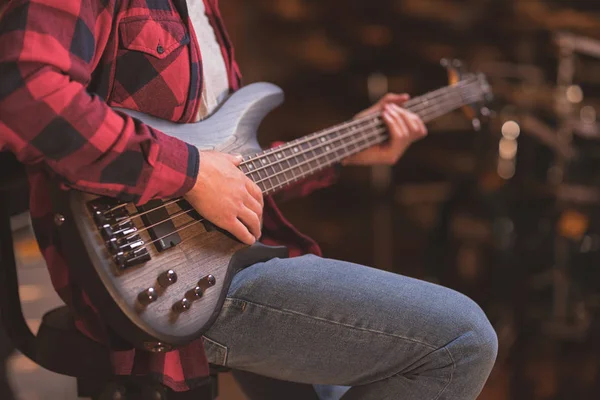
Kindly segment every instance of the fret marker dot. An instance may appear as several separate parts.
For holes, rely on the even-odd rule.
[[[253,168],[253,165],[252,164],[248,164],[248,168],[251,169]]]
[[[298,152],[298,148],[296,147],[293,148],[294,152]]]
[[[330,146],[326,146],[325,148],[328,152],[330,150]]]
[[[282,158],[282,155],[281,154],[277,154],[278,159],[279,158]]]
[[[265,164],[266,163],[266,159],[262,159],[262,163]]]
[[[324,138],[323,136],[321,139],[322,142],[325,142],[326,140],[325,136]]]

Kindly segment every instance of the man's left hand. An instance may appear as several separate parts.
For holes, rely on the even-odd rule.
[[[369,148],[361,152],[347,158],[342,161],[342,165],[394,165],[410,145],[414,142],[426,136],[427,132],[425,125],[419,116],[401,107],[410,97],[406,94],[393,94],[391,93],[386,95],[378,102],[369,108],[358,114],[356,118],[364,117],[370,114],[380,111],[389,131],[390,139],[384,143]]]

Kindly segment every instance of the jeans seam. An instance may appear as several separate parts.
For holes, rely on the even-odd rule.
[[[311,315],[296,311],[284,309],[281,309],[266,305],[247,300],[241,298],[229,297],[229,299],[241,301],[261,307],[284,313],[299,315],[330,323],[336,325],[344,326],[350,328],[362,331],[381,334],[383,335],[401,339],[422,345],[432,350],[438,350],[442,348],[440,348],[418,340],[409,338],[403,336],[381,331],[372,329],[358,327],[348,324],[346,324],[324,318]],[[450,355],[450,358],[454,364],[454,360]]]
[[[447,347],[447,345],[442,348],[445,350],[449,357],[452,363],[452,366],[449,379],[447,383],[446,384],[437,395],[433,400],[438,400],[446,389],[448,388],[452,381],[454,373],[456,367],[456,363],[450,351]]]
[[[452,364],[449,379],[440,391],[432,400],[438,400],[443,393],[449,386],[451,384],[456,366],[456,362],[450,351],[447,347],[450,344],[448,343],[441,347],[437,347],[425,342],[419,340],[408,338],[404,336],[389,333],[377,330],[357,327],[352,325],[346,324],[320,317],[315,316],[292,310],[278,308],[236,297],[227,297],[228,300],[250,304],[277,312],[301,316],[310,318],[335,325],[338,325],[357,330],[378,334],[408,341],[421,345],[435,351],[443,349],[447,354]],[[388,377],[389,378],[399,374],[395,374]]]
[[[456,367],[456,363],[451,353],[447,347],[448,343],[442,347],[437,347],[421,341],[394,334],[372,329],[362,328],[347,324],[342,323],[324,318],[311,315],[296,311],[285,309],[281,309],[247,300],[242,298],[229,297],[226,299],[230,300],[243,302],[282,313],[286,313],[315,319],[321,321],[361,331],[379,334],[416,343],[435,351],[443,349],[447,354],[452,364],[452,366],[449,379],[445,385],[436,396],[431,400],[438,400],[443,393],[452,382],[454,372]],[[391,378],[397,374],[390,376]]]

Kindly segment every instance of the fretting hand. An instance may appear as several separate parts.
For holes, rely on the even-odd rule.
[[[262,193],[258,186],[238,168],[243,157],[212,151],[201,151],[200,156],[200,167],[197,180],[194,186],[184,197],[196,211],[205,218],[217,226],[231,233],[242,242],[251,245],[261,236],[261,222],[264,204]]]
[[[380,111],[390,133],[390,140],[382,144],[376,145],[347,158],[342,161],[342,165],[394,165],[410,145],[414,142],[426,136],[428,130],[419,116],[401,107],[410,97],[406,94],[393,94],[391,93],[386,95],[378,102],[369,108],[358,114],[356,118],[363,117],[376,112]]]

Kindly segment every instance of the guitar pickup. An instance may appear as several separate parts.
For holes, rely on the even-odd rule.
[[[156,225],[147,229],[147,230],[158,252],[161,252],[175,246],[181,242],[181,238],[178,233],[174,232],[176,229],[166,208],[161,200],[152,200],[145,204],[137,207],[140,212],[147,212],[140,217],[145,226]]]

